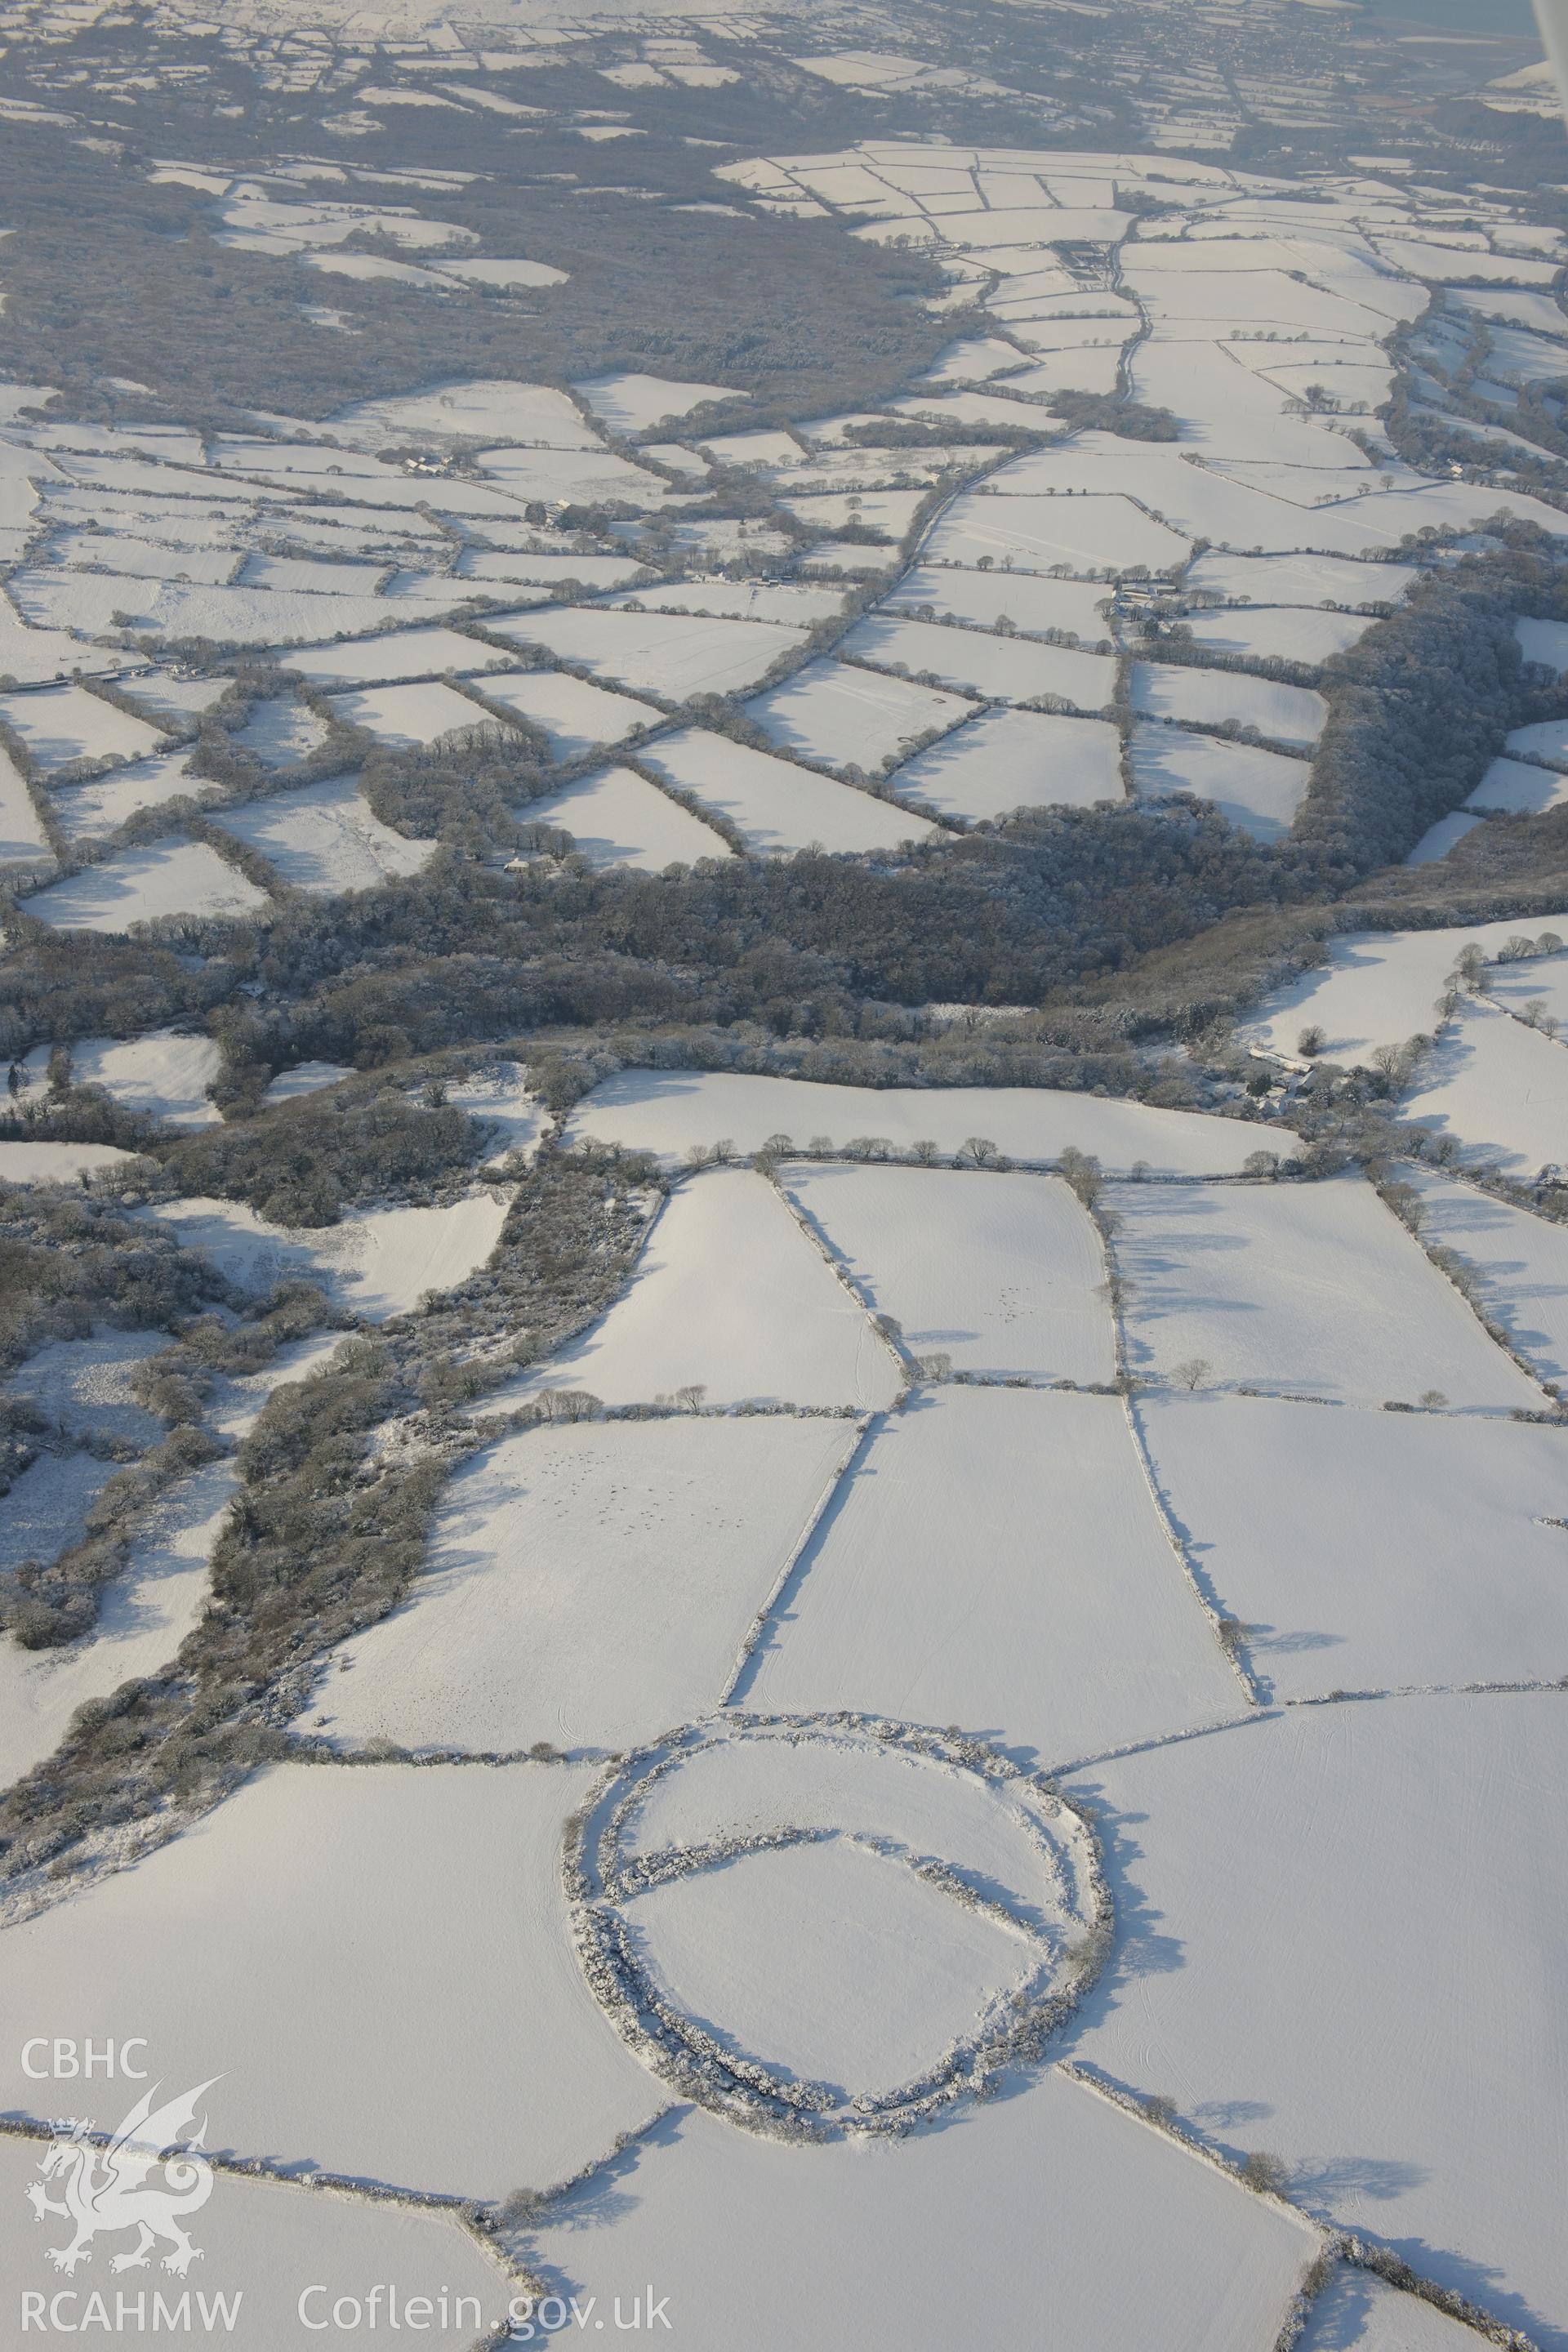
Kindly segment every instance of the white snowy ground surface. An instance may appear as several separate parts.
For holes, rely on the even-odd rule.
[[[943,1156],[956,1155],[971,1137],[981,1137],[1012,1159],[1036,1165],[1054,1163],[1068,1147],[1100,1157],[1108,1171],[1125,1172],[1141,1160],[1156,1174],[1188,1175],[1235,1172],[1252,1150],[1268,1147],[1290,1157],[1291,1138],[1257,1124],[1162,1110],[1140,1104],[1039,1088],[870,1088],[742,1074],[628,1069],[599,1085],[574,1108],[567,1126],[574,1139],[588,1136],[679,1161],[694,1147],[705,1151],[728,1139],[737,1155],[752,1153],[778,1133],[803,1146],[820,1134],[840,1150],[857,1138],[883,1139],[900,1150],[930,1138]]]
[[[878,1089],[749,1075],[621,1068],[577,1103],[565,1139],[742,1161],[676,1185],[618,1301],[579,1338],[479,1402],[497,1424],[455,1445],[423,1569],[397,1613],[347,1641],[292,1697],[292,1753],[121,1867],[53,1878],[0,1932],[0,2011],[95,2039],[144,2032],[161,2079],[208,2087],[208,2147],[284,2177],[219,2176],[199,2225],[204,2284],[244,2269],[268,2351],[319,2340],[289,2300],[302,2276],[480,2300],[423,2339],[468,2347],[501,2315],[503,2271],[442,2200],[510,2200],[509,2248],[564,2296],[667,2295],[688,2345],[892,2348],[950,2336],[1064,2352],[1269,2352],[1330,2227],[1349,2229],[1553,2352],[1568,2344],[1563,2119],[1564,1436],[1548,1384],[1568,1378],[1568,1257],[1560,1223],[1486,1185],[1568,1160],[1568,951],[1512,954],[1509,923],[1338,936],[1242,1030],[1289,1056],[1308,1026],[1341,1066],[1435,1034],[1394,1108],[1453,1144],[1452,1169],[1415,1168],[1419,1243],[1362,1181],[1242,1179],[1253,1153],[1294,1150],[1281,1125],[1031,1088]],[[1322,661],[1425,577],[1424,530],[1461,536],[1500,510],[1562,536],[1563,515],[1521,490],[1419,473],[1301,401],[1318,374],[1369,410],[1387,396],[1390,334],[1450,278],[1445,309],[1493,322],[1495,365],[1521,383],[1561,373],[1555,253],[1496,191],[1454,204],[1371,162],[1300,190],[1183,154],[998,151],[876,139],[843,153],[723,164],[726,195],[929,246],[987,310],[892,413],[942,420],[949,451],[857,446],[845,418],[702,438],[701,409],[735,387],[627,373],[577,385],[456,384],[240,435],[72,425],[58,394],[2,408],[0,859],[42,923],[213,952],[206,929],[308,893],[418,887],[430,845],[378,824],[305,704],[185,668],[192,636],[268,653],[392,738],[512,718],[562,771],[519,815],[573,834],[588,863],[641,867],[809,849],[882,859],[1018,809],[1196,793],[1264,843],[1295,818],[1322,700],[1268,665]],[[205,1608],[231,1463],[172,1488],[77,1644],[0,1654],[0,1771],[47,1764],[77,1708],[168,1664]],[[155,1212],[245,1288],[304,1274],[369,1323],[461,1283],[496,1244],[511,1186],[478,1176],[466,1197],[289,1233],[230,1202],[184,1201]],[[479,253],[400,201],[371,215],[274,173],[252,185],[168,163],[244,248],[374,275],[386,299],[427,303],[471,276],[548,301],[549,265]],[[3,1498],[0,1570],[81,1541],[120,1444],[157,1441],[127,1384],[145,1333],[62,1339],[33,1360],[48,1443]],[[1459,2352],[1473,2330],[1342,2262],[1305,2317],[1305,2352]],[[1107,708],[1121,572],[1180,572],[1201,539],[1184,658],[1142,662],[1126,776]],[[79,1044],[76,1075],[174,1125],[211,1122],[212,1041],[164,1034]],[[0,2050],[1,2183],[0,2296],[57,2242],[21,2215],[60,2088],[21,2071],[18,2037]],[[1554,806],[1568,754],[1553,721],[1507,744],[1458,818]],[[1173,410],[1173,444],[1068,429],[1046,401],[1111,382],[1124,352],[1135,394]],[[542,1149],[544,1109],[513,1065],[453,1085],[505,1151]],[[740,465],[813,543],[687,511],[717,463]],[[664,2069],[604,1939],[711,2045],[683,2073]],[[126,1164],[111,1146],[6,1140],[0,1179],[46,1185]],[[1110,1255],[1053,1170],[1071,1146],[1103,1163]],[[377,104],[496,102],[464,66],[430,91],[390,64]],[[209,1423],[233,1444],[253,1428],[273,1373],[220,1383]],[[245,796],[187,771],[202,714],[231,734]],[[856,53],[802,64],[840,89],[884,88],[903,61]],[[743,697],[773,748],[731,741],[700,696]],[[349,1075],[307,1057],[268,1087],[266,1108]],[[643,37],[636,75],[725,73]],[[1521,649],[1562,670],[1563,625],[1524,615]],[[563,529],[547,505],[606,500],[615,533]],[[811,636],[861,583],[868,600],[842,649]],[[70,2098],[108,2129],[131,2100],[96,2082]],[[336,251],[359,219],[418,258]],[[187,790],[204,803],[199,835],[155,831]],[[1063,2005],[1020,2015],[1040,1953]],[[335,1331],[286,1352],[295,1379],[332,1354]],[[409,437],[465,462],[409,478]],[[1438,1013],[1472,942],[1479,992]],[[1032,429],[1032,449],[966,441],[996,424]],[[1421,1244],[1452,1259],[1506,1349]],[[733,579],[754,551],[802,577]]]

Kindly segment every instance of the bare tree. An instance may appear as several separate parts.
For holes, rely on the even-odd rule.
[[[1189,1392],[1195,1391],[1209,1378],[1212,1369],[1209,1360],[1200,1357],[1193,1357],[1171,1368],[1170,1379]]]
[[[1099,1198],[1102,1188],[1100,1163],[1095,1156],[1085,1154],[1070,1144],[1063,1148],[1058,1159],[1058,1171],[1086,1207],[1092,1208]]]
[[[1279,2196],[1284,2193],[1290,2178],[1289,2168],[1282,2158],[1268,2151],[1257,2150],[1247,2154],[1241,2168],[1241,2178],[1250,2189]]]

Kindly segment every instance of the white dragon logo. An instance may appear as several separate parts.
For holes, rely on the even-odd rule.
[[[217,2077],[153,2110],[159,2084],[153,2084],[101,2147],[93,2141],[87,2121],[60,2125],[38,2168],[45,2180],[60,2179],[64,2201],[49,2198],[37,2181],[25,2190],[37,2220],[58,2214],[75,2225],[70,2243],[47,2250],[47,2260],[68,2274],[90,2258],[90,2241],[134,2229],[140,2233],[136,2248],[110,2259],[113,2273],[146,2266],[154,2243],[165,2241],[173,2250],[163,2260],[163,2268],[182,2276],[201,2254],[182,2226],[182,2218],[197,2212],[213,2192],[213,2168],[200,2151],[206,2129],[206,2117],[192,2137],[185,2134],[205,2093]],[[162,2183],[148,2178],[156,2168],[162,2172]]]

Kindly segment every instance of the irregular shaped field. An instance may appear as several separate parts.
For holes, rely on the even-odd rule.
[[[1322,1057],[1347,1065],[1369,1061],[1374,1048],[1381,1044],[1402,1045],[1413,1035],[1432,1034],[1439,1024],[1438,1002],[1462,950],[1473,942],[1489,955],[1523,928],[1518,923],[1496,921],[1473,926],[1405,931],[1345,933],[1326,942],[1326,961],[1266,997],[1243,1026],[1244,1034],[1292,1054],[1301,1029],[1312,1026],[1323,1032]],[[1548,928],[1568,937],[1568,913],[1532,920],[1532,929]]]
[[[214,799],[219,788],[190,772],[190,753],[182,751],[126,762],[80,782],[53,786],[48,798],[58,824],[72,843],[111,834],[143,809],[160,807],[177,797],[189,797],[199,803]]]
[[[485,678],[482,690],[487,698],[518,713],[544,734],[553,757],[563,760],[581,758],[601,745],[614,745],[651,725],[658,724],[663,715],[655,707],[597,687],[563,671],[505,672]]]
[[[207,1091],[222,1071],[222,1050],[215,1039],[164,1029],[127,1039],[76,1040],[68,1047],[72,1085],[100,1087],[120,1105],[177,1127],[199,1128],[216,1122],[220,1116]],[[22,1099],[43,1096],[47,1087],[50,1047],[36,1046],[22,1065]]]
[[[449,1290],[484,1263],[498,1241],[507,1213],[506,1199],[484,1189],[440,1206],[385,1208],[349,1212],[337,1224],[317,1228],[283,1228],[242,1203],[196,1198],[156,1204],[148,1213],[174,1230],[184,1247],[203,1251],[226,1277],[243,1288],[263,1291],[295,1273],[321,1283],[357,1313],[376,1320],[413,1309],[426,1290]]]
[[[198,2328],[204,2293],[216,2328],[224,2304],[237,2309],[240,2336],[254,2330],[270,2352],[310,2352],[335,2307],[345,2326],[363,2326],[370,2311],[384,2325],[395,2306],[399,2326],[418,2331],[428,2352],[468,2352],[477,2336],[504,2319],[514,2288],[499,2263],[457,2220],[429,2209],[309,2186],[309,2176],[289,2183],[224,2171],[218,2172],[194,2231],[203,2259],[184,2280],[127,2283],[98,2286],[111,2326],[122,2306],[130,2333],[141,2294],[148,2333],[157,2326],[157,2296],[161,2291],[173,2334],[187,2290]],[[47,2140],[0,2138],[0,2192],[17,2214],[27,2189],[37,2184]],[[136,2084],[105,2084],[100,2076],[93,2084],[91,2103],[100,2128],[113,2128],[132,2104]],[[72,2328],[96,2326],[89,2284],[85,2280],[58,2314]],[[226,2089],[220,2079],[203,2100],[214,2144],[222,2143]],[[60,2282],[43,2271],[45,2312]],[[395,2282],[395,2307],[387,2292]]]
[[[1414,1187],[1419,1196],[1422,1234],[1430,1244],[1455,1249],[1479,1276],[1487,1313],[1507,1331],[1510,1342],[1543,1381],[1568,1381],[1568,1227],[1413,1163],[1399,1170],[1399,1181]]]
[[[1060,564],[1081,575],[1102,579],[1139,566],[1163,572],[1181,564],[1188,551],[1187,541],[1108,486],[1106,496],[1068,501],[1044,496],[1013,495],[1005,499],[968,493],[955,500],[928,536],[921,552],[928,561],[973,566],[981,562],[1010,564],[1021,572],[1045,572]]]
[[[133,1544],[125,1567],[106,1590],[92,1633],[71,1644],[33,1652],[24,1651],[9,1639],[0,1642],[0,1786],[5,1786],[55,1752],[78,1708],[90,1699],[106,1697],[132,1678],[156,1674],[167,1665],[200,1617],[207,1589],[207,1563],[238,1484],[233,1467],[220,1461],[171,1489]]]
[[[874,1333],[866,1315],[763,1178],[745,1170],[723,1170],[695,1178],[672,1194],[649,1237],[629,1286],[599,1324],[500,1396],[504,1400],[561,1386],[587,1390],[608,1404],[650,1402],[698,1383],[710,1405],[739,1402],[876,1407],[890,1402],[902,1383],[892,1353]]]
[[[1395,2289],[1369,2272],[1342,2263],[1313,2304],[1299,2342],[1302,2352],[1475,2352],[1475,2331],[1425,2300]]]
[[[547,650],[635,693],[652,692],[671,704],[697,693],[725,693],[753,686],[776,658],[799,647],[805,631],[785,625],[617,610],[581,608],[541,611],[489,624],[492,634]]]
[[[464,1465],[444,1495],[427,1565],[401,1611],[355,1638],[319,1691],[320,1723],[335,1746],[387,1737],[401,1746],[445,1751],[520,1752],[542,1738],[563,1748],[626,1748],[713,1707],[724,1693],[745,1638],[857,1441],[854,1427],[834,1419],[777,1416],[591,1423],[540,1428],[506,1438]]]
[[[1568,1934],[1568,1889],[1555,1823],[1568,1733],[1560,1694],[1418,1696],[1349,1706],[1291,1708],[1246,1727],[1095,1767],[1073,1780],[1114,1845],[1122,1929],[1114,1973],[1089,1999],[1076,2052],[1139,2093],[1174,2084],[1178,2113],[1225,2148],[1285,2150],[1300,2201],[1344,2226],[1370,2231],[1440,2284],[1460,2290],[1547,2341],[1568,2298],[1568,2257],[1553,2189],[1567,2090],[1552,1961]]]
[[[677,1159],[730,1139],[736,1152],[749,1155],[778,1133],[802,1145],[823,1134],[830,1150],[858,1138],[882,1139],[900,1150],[931,1137],[939,1152],[951,1156],[978,1135],[1012,1158],[1037,1164],[1054,1162],[1068,1146],[1099,1156],[1112,1171],[1143,1162],[1153,1173],[1194,1174],[1233,1172],[1261,1144],[1291,1157],[1290,1139],[1258,1124],[1048,1089],[996,1087],[870,1088],[742,1074],[628,1069],[600,1084],[574,1108],[567,1131]]]
[[[1554,770],[1505,757],[1495,759],[1465,804],[1470,810],[1500,809],[1519,814],[1542,814],[1568,797],[1568,777]]]
[[[1115,1349],[1100,1244],[1092,1223],[1065,1183],[1032,1175],[826,1164],[787,1169],[786,1187],[876,1313],[896,1318],[905,1346],[918,1357],[944,1353],[957,1370],[994,1376],[1025,1373],[1088,1382],[1110,1381],[1115,1372]]]
[[[384,881],[421,872],[436,851],[435,841],[410,839],[381,823],[360,793],[355,777],[335,778],[223,811],[222,828],[266,857],[285,883],[307,891],[331,894],[372,888]]]
[[[81,1174],[130,1162],[133,1155],[115,1146],[58,1142],[31,1143],[0,1139],[0,1181],[19,1185],[74,1183]]]
[[[373,687],[336,697],[334,706],[343,720],[395,749],[421,747],[505,732],[503,723],[455,688],[437,679],[414,684]]]
[[[135,759],[159,751],[168,740],[159,728],[123,711],[79,685],[60,685],[29,692],[0,695],[0,718],[15,731],[37,766],[47,773],[80,762]]]
[[[1098,654],[1039,644],[1014,635],[990,635],[976,630],[958,630],[902,616],[871,615],[858,625],[843,641],[842,650],[849,659],[933,676],[943,683],[1005,702],[1026,702],[1045,695],[1062,698],[1088,712],[1102,710],[1111,700],[1115,686],[1115,663]]]
[[[1244,1697],[1160,1520],[1120,1400],[1068,1394],[938,1389],[880,1425],[803,1555],[737,1698],[762,1712],[814,1713],[857,1706],[919,1722],[976,1725],[1043,1766],[1235,1717]]]
[[[1467,1157],[1489,1161],[1519,1179],[1530,1180],[1542,1168],[1561,1163],[1568,1140],[1568,1048],[1485,1003],[1467,1003],[1422,1062],[1400,1106],[1406,1117],[1458,1144]]]
[[[508,656],[492,646],[445,627],[415,628],[344,642],[297,647],[289,651],[288,667],[313,683],[324,686],[387,683],[452,675],[470,675],[507,666]]]
[[[1133,665],[1131,689],[1133,708],[1144,715],[1211,729],[1231,721],[1276,740],[1306,750],[1316,742],[1326,716],[1326,704],[1315,691],[1248,676],[1244,672],[1155,663],[1137,663]]]
[[[1042,578],[1031,573],[1002,573],[962,569],[950,564],[921,564],[908,572],[887,599],[888,609],[916,612],[929,604],[934,616],[989,630],[1005,617],[1021,632],[1069,631],[1095,646],[1107,635],[1107,624],[1099,608],[1107,592],[1091,583]]]
[[[47,866],[54,863],[54,855],[40,816],[22,775],[4,749],[0,747],[0,865],[25,864]]]

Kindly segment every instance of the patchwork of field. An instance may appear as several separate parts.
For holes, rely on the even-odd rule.
[[[1312,221],[1279,183],[1136,154],[970,150],[917,164],[874,141],[837,155],[722,164],[733,207],[840,219],[848,234],[921,242],[985,316],[882,411],[705,433],[704,412],[735,403],[737,387],[618,370],[564,389],[497,377],[354,404],[321,421],[260,414],[243,433],[74,425],[54,394],[0,421],[0,442],[23,493],[0,716],[27,773],[4,800],[0,849],[33,880],[44,921],[110,932],[162,915],[219,922],[261,908],[193,853],[144,871],[148,817],[228,797],[177,751],[224,679],[147,667],[149,641],[201,639],[260,654],[333,695],[337,716],[395,755],[492,745],[570,766],[647,738],[656,773],[725,823],[726,839],[647,794],[631,769],[566,778],[530,806],[595,866],[662,866],[724,854],[879,856],[930,835],[907,811],[922,807],[952,831],[1037,806],[1084,807],[1126,796],[1110,738],[1084,729],[1117,695],[1115,662],[1144,649],[1121,590],[1149,575],[1185,616],[1187,658],[1131,660],[1131,789],[1152,802],[1194,791],[1240,830],[1272,844],[1291,829],[1326,708],[1314,688],[1266,674],[1281,659],[1312,668],[1351,645],[1422,577],[1416,534],[1454,535],[1499,510],[1561,536],[1558,510],[1521,489],[1422,474],[1363,428],[1394,378],[1387,338],[1423,311],[1444,254],[1471,259],[1499,288],[1456,287],[1436,332],[1488,317],[1500,377],[1547,381],[1527,346],[1555,352],[1546,298],[1523,287],[1535,261],[1490,197],[1483,227],[1456,231],[1412,188],[1352,176],[1315,183]],[[546,295],[563,273],[527,256],[485,256],[373,180],[325,196],[289,166],[247,182],[184,182],[211,196],[216,234],[243,251],[369,277],[418,302],[467,283]],[[281,893],[371,888],[418,870],[384,842],[328,840],[321,806],[306,798],[278,807],[259,848]],[[279,696],[231,717],[232,744],[271,773],[323,753],[321,715]],[[796,777],[765,768],[753,735],[716,778],[688,726],[659,751],[667,722],[702,698],[732,698]],[[1551,805],[1552,746],[1535,731],[1479,789],[1470,812]],[[1058,396],[1113,397],[1120,387],[1171,414],[1174,439],[1132,440],[1052,412]],[[744,474],[764,503],[741,516],[700,505],[720,467]],[[942,446],[848,437],[883,416],[943,423]],[[892,781],[898,812],[824,790],[822,776]],[[886,577],[828,654],[812,633],[879,574]],[[1565,657],[1559,624],[1521,621],[1521,648],[1549,666]],[[54,811],[71,853],[58,881],[36,794],[58,777]],[[1440,857],[1461,834],[1456,816],[1411,853]],[[349,248],[356,226],[392,239],[399,257]],[[89,667],[125,674],[113,699],[73,674]],[[107,845],[102,865],[73,872],[79,843]],[[1008,444],[965,437],[1001,425],[1029,437]]]
[[[1396,1193],[1305,1156],[1278,1103],[1215,1083],[1208,1115],[1066,1087],[845,1085],[773,1075],[790,1053],[739,1024],[731,1069],[638,1067],[619,1034],[577,1100],[511,1044],[438,1086],[490,1129],[467,1173],[295,1229],[233,1200],[159,1197],[156,1171],[110,1144],[23,1139],[52,1083],[47,1045],[18,1059],[0,1181],[61,1186],[118,1170],[142,1234],[172,1234],[228,1281],[217,1326],[291,1279],[319,1284],[357,1347],[490,1262],[528,1166],[593,1140],[661,1162],[577,1161],[649,1213],[636,1265],[536,1353],[524,1302],[454,1403],[410,1382],[372,1446],[429,1481],[424,1559],[401,1601],[266,1696],[265,1734],[217,1794],[39,1882],[0,1929],[0,2006],[92,2038],[144,2031],[164,2076],[213,2090],[213,2145],[284,2179],[219,2178],[208,2261],[253,2260],[268,2344],[305,2342],[284,2304],[299,2277],[426,2276],[483,2311],[425,2332],[455,2347],[494,2336],[516,2263],[569,2298],[668,2295],[692,2346],[895,2345],[954,2331],[1086,2352],[1257,2352],[1279,2342],[1458,2352],[1473,2329],[1326,2252],[1344,2230],[1545,2347],[1568,2329],[1556,1961],[1568,1934],[1560,1834],[1568,1545],[1568,1240],[1549,1212],[1567,1131],[1568,917],[1333,936],[1239,1031],[1293,1066],[1363,1067],[1370,1113],[1428,1130]],[[1298,188],[1215,162],[897,140],[722,164],[715,200],[923,247],[981,314],[887,410],[737,430],[736,386],[617,369],[562,388],[495,378],[219,431],[72,424],[62,394],[3,402],[0,856],[44,926],[114,940],[145,924],[178,961],[191,1026],[76,1042],[70,1078],[169,1129],[213,1128],[230,1095],[202,990],[237,919],[289,945],[306,895],[419,889],[444,838],[409,832],[388,778],[505,774],[502,800],[539,882],[808,851],[885,861],[1026,811],[1197,797],[1264,845],[1289,834],[1329,706],[1310,678],[1408,594],[1448,539],[1503,514],[1562,538],[1568,520],[1525,488],[1415,470],[1381,436],[1396,325],[1488,319],[1498,385],[1554,381],[1556,244],[1530,245],[1496,192],[1459,200],[1365,161]],[[168,1666],[206,1613],[237,1465],[216,1450],[139,1521],[90,1633],[50,1651],[0,1644],[0,1781],[45,1764],[88,1707]],[[358,163],[196,181],[223,244],[411,303],[546,296],[563,272],[425,215]],[[165,1435],[139,1373],[165,1341],[132,1288],[119,1328],[59,1329],[6,1391],[37,1405],[38,1454],[9,1477],[0,1576],[92,1535],[116,1465]],[[1552,719],[1522,730],[1414,857],[1568,791],[1568,734]],[[447,26],[379,58],[365,106],[490,104]],[[355,1079],[352,1035],[304,1026],[278,1037],[256,1117]],[[332,1356],[335,1328],[200,1399],[217,1447],[241,1445],[274,1389]],[[630,26],[609,89],[721,87],[694,41]],[[1171,414],[1169,441],[1075,426],[1070,401],[1124,391]],[[857,49],[795,60],[840,92],[896,87],[900,60]],[[0,2108],[41,2137],[43,2092],[0,2050]],[[813,1070],[879,1067],[872,1032],[811,1048]],[[1527,659],[1568,670],[1564,624],[1520,623]],[[931,1008],[932,1037],[1030,1008]],[[1139,623],[1151,603],[1187,622],[1176,660]],[[0,2156],[18,2204],[35,2149],[10,2138]],[[1042,825],[957,854],[1027,856]],[[637,131],[604,109],[581,153]],[[562,44],[533,34],[510,88]]]

